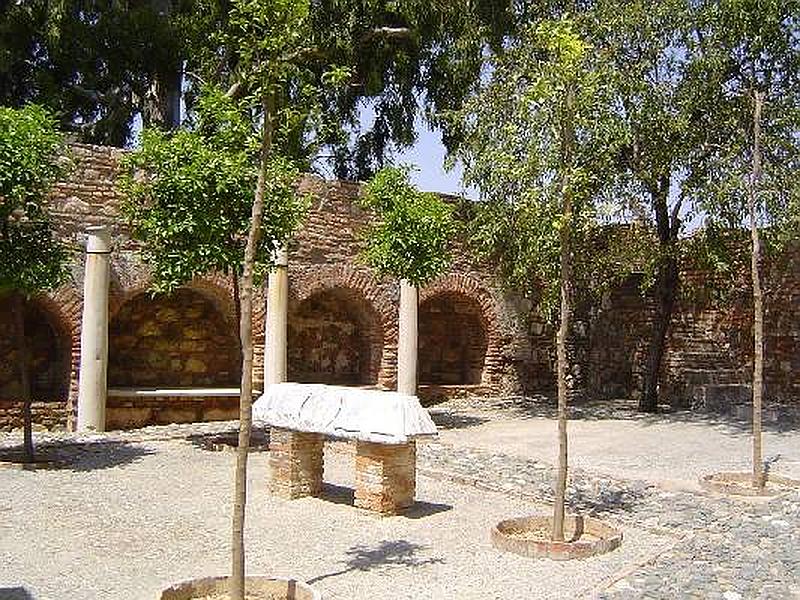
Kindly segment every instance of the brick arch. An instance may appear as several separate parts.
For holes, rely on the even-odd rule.
[[[302,300],[290,302],[288,329],[288,375],[290,380],[304,382],[349,385],[374,385],[378,383],[383,355],[384,332],[379,315],[363,294],[353,288],[324,286]]]
[[[469,276],[461,274],[449,274],[434,281],[420,290],[420,305],[434,296],[450,293],[460,294],[468,298],[480,307],[481,317],[489,333],[495,333],[501,329],[500,317],[501,311],[496,300],[490,291],[477,280]]]
[[[309,269],[292,267],[291,258],[289,269],[290,276],[289,297],[290,305],[297,305],[313,295],[333,288],[350,290],[360,296],[377,315],[382,333],[380,360],[377,376],[377,386],[390,389],[395,386],[397,335],[397,302],[398,288],[396,284],[378,281],[369,270],[355,268],[348,265],[330,265],[318,264]]]
[[[74,323],[65,312],[60,304],[47,294],[40,294],[25,303],[25,325],[30,361],[31,388],[32,400],[39,402],[66,402],[69,396],[72,355],[75,336]],[[11,401],[19,400],[15,395],[19,393],[19,386],[17,349],[10,344],[13,337],[13,324],[7,298],[1,298],[0,303],[0,400]]]
[[[237,386],[240,369],[240,356],[238,340],[225,312],[221,310],[209,288],[203,289],[203,285],[193,283],[168,295],[152,297],[145,291],[132,292],[109,317],[109,360],[108,387],[224,387]],[[220,290],[218,299],[224,298]]]
[[[357,269],[348,266],[336,265],[321,265],[307,272],[297,272],[290,267],[291,278],[289,294],[291,300],[301,302],[312,295],[331,288],[345,288],[357,291],[367,300],[380,317],[383,328],[387,333],[396,328],[396,314],[397,310],[395,298],[384,289],[369,271]]]
[[[420,289],[419,322],[419,378],[421,384],[446,385],[466,385],[489,384],[493,378],[492,365],[496,364],[502,352],[499,334],[501,329],[500,316],[501,312],[491,292],[475,279],[463,274],[449,274]]]

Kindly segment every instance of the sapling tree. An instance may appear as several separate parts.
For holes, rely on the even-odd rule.
[[[548,315],[557,312],[558,465],[551,539],[563,540],[568,457],[567,440],[567,409],[570,373],[568,342],[576,281],[584,281],[591,255],[591,244],[584,244],[594,229],[593,201],[608,167],[607,160],[617,144],[620,126],[609,107],[608,89],[613,73],[604,66],[602,53],[582,39],[567,19],[530,26],[510,43],[505,53],[494,60],[490,77],[459,116],[467,140],[458,153],[465,165],[465,181],[480,190],[481,201],[472,234],[477,247],[497,264],[499,273],[508,284],[528,292]]]
[[[370,180],[361,199],[362,205],[374,213],[376,220],[366,228],[362,258],[382,276],[389,276],[401,280],[401,295],[398,368],[398,392],[416,394],[416,380],[417,324],[416,320],[417,288],[431,281],[444,272],[449,265],[450,253],[449,243],[456,230],[453,207],[436,194],[417,190],[409,180],[410,167],[384,167]]]
[[[695,66],[698,86],[705,86],[715,100],[714,129],[719,133],[713,140],[713,151],[695,164],[694,192],[699,196],[711,220],[735,227],[747,222],[751,244],[750,274],[753,300],[753,375],[752,379],[753,409],[752,482],[754,488],[764,488],[765,482],[762,447],[761,416],[764,389],[765,313],[765,288],[762,277],[763,241],[776,250],[784,249],[787,242],[797,241],[800,222],[800,183],[797,177],[800,160],[800,55],[797,48],[800,37],[800,16],[797,3],[778,0],[755,2],[745,0],[700,3],[700,23],[695,50]]]
[[[63,142],[52,115],[37,105],[30,105],[20,109],[0,108],[0,296],[10,295],[13,330],[13,345],[16,349],[16,362],[19,384],[19,398],[23,403],[24,437],[24,459],[29,462],[34,461],[31,408],[31,363],[25,328],[25,310],[29,298],[38,293],[55,288],[68,277],[66,248],[53,236],[44,202],[49,187],[65,170],[60,158],[64,152]]]
[[[165,154],[159,151],[160,135],[151,133],[153,162],[146,161],[146,172],[158,172],[168,187],[159,193],[159,176],[139,183],[133,174],[128,185],[135,192],[139,185],[149,186],[162,198],[154,204],[158,212],[139,215],[133,230],[154,232],[155,250],[149,251],[163,256],[162,269],[168,278],[179,270],[187,274],[210,268],[230,267],[236,262],[239,275],[240,337],[242,352],[242,373],[240,391],[240,423],[232,522],[232,570],[229,596],[234,600],[244,600],[245,586],[244,528],[246,501],[246,471],[252,421],[252,375],[253,361],[252,316],[254,281],[258,265],[266,261],[269,253],[284,244],[297,220],[297,205],[293,199],[299,167],[307,164],[317,151],[317,134],[326,126],[320,108],[323,95],[348,78],[348,71],[331,64],[321,69],[315,60],[322,54],[309,19],[310,3],[306,0],[237,0],[232,2],[223,28],[214,36],[225,60],[218,69],[206,68],[218,78],[206,84],[227,87],[225,93],[217,92],[207,115],[202,111],[194,134],[177,133]],[[179,255],[185,251],[186,266],[173,266],[168,253],[158,249],[158,244],[164,244]],[[229,243],[232,236],[239,254],[216,256],[217,245]],[[202,213],[207,201],[213,206],[213,215]],[[248,202],[232,208],[227,203],[247,198]],[[183,156],[191,159],[185,170],[180,170]],[[171,195],[174,190],[180,191],[180,203]],[[161,222],[176,223],[163,228]]]

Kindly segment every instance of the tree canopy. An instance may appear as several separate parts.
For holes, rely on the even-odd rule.
[[[538,300],[544,313],[552,315],[559,302],[560,274],[559,260],[561,227],[570,227],[573,245],[585,249],[575,262],[576,278],[594,278],[596,264],[590,251],[597,224],[596,205],[613,152],[623,137],[620,121],[611,109],[610,90],[614,75],[605,62],[602,49],[594,48],[577,33],[574,22],[548,21],[531,25],[492,61],[491,76],[460,112],[453,114],[463,132],[465,142],[456,154],[465,164],[465,182],[478,188],[481,200],[472,227],[472,236],[479,252],[493,260],[506,283]],[[564,129],[568,124],[576,132],[570,161],[565,164]],[[573,197],[571,223],[565,224],[561,209],[565,191]],[[561,100],[569,93],[573,103],[568,109]]]
[[[258,174],[256,164],[259,148],[258,124],[250,122],[237,104],[217,91],[211,90],[202,100],[195,127],[170,134],[155,129],[145,130],[139,149],[126,156],[124,163],[126,170],[122,183],[127,196],[124,210],[132,224],[134,237],[144,242],[143,257],[152,270],[154,291],[170,292],[197,276],[210,271],[240,274]],[[261,224],[261,239],[257,255],[258,269],[263,273],[268,267],[272,252],[292,234],[303,215],[306,200],[294,191],[301,172],[293,162],[276,156],[269,163],[265,197],[267,218]]]
[[[6,3],[0,11],[0,37],[9,42],[0,49],[0,104],[16,106],[35,100],[57,113],[63,129],[77,132],[84,141],[124,146],[130,139],[135,119],[140,115],[144,125],[170,128],[195,111],[203,84],[237,80],[243,57],[225,39],[242,5],[221,0],[104,0],[87,4],[78,0],[33,0],[20,3]],[[308,4],[308,32],[314,37],[313,50],[303,54],[304,67],[322,73],[330,64],[347,65],[353,74],[347,86],[325,94],[320,109],[336,125],[323,134],[328,148],[321,160],[329,161],[336,176],[365,178],[383,165],[395,146],[404,147],[414,142],[419,117],[436,124],[440,111],[459,107],[480,74],[486,47],[498,47],[517,19],[510,6],[487,0],[466,3],[374,0],[322,0]],[[361,111],[368,105],[375,118],[367,129],[360,130]],[[445,141],[449,146],[456,140],[445,132]]]
[[[30,105],[18,110],[0,107],[0,256],[0,292],[11,291],[29,295],[56,287],[67,277],[67,252],[65,247],[54,238],[44,204],[49,187],[64,170],[62,136],[58,133],[56,122],[49,112],[36,105]]]
[[[383,167],[368,183],[360,201],[363,206],[375,213],[376,221],[367,226],[364,236],[367,243],[362,255],[365,262],[376,270],[379,275],[405,279],[417,286],[424,285],[442,273],[450,262],[450,242],[456,230],[453,207],[436,194],[417,190],[409,181],[410,167]]]

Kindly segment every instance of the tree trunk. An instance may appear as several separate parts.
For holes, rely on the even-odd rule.
[[[757,90],[754,94],[752,170],[748,198],[752,247],[751,260],[751,268],[754,314],[754,331],[753,404],[753,444],[752,485],[757,488],[763,488],[765,484],[762,451],[762,414],[764,342],[764,307],[759,268],[761,252],[761,245],[757,222],[757,202],[758,186],[761,174],[761,149],[760,145],[761,125],[761,115],[764,98],[764,93]]]
[[[32,401],[30,375],[30,361],[25,329],[25,297],[20,292],[13,292],[12,307],[14,325],[15,345],[17,349],[18,374],[20,382],[20,394],[23,404],[24,462],[33,462],[35,458],[32,434],[32,420],[31,405]]]
[[[241,334],[240,330],[241,316],[241,300],[239,279],[235,269],[231,269],[230,275],[233,294],[235,315],[237,326],[237,338],[241,348]]]
[[[242,371],[240,397],[240,421],[238,447],[236,458],[234,509],[232,523],[232,573],[230,583],[230,600],[244,600],[245,564],[244,534],[247,476],[247,463],[252,421],[252,381],[253,359],[252,320],[254,266],[258,244],[261,233],[261,224],[264,208],[267,163],[271,149],[272,137],[272,117],[271,102],[265,98],[262,103],[264,112],[263,134],[258,177],[244,257],[240,294],[241,300],[240,334],[242,353]]]
[[[574,134],[574,126],[572,122],[572,109],[574,102],[574,90],[569,86],[565,100],[567,116],[562,133],[562,220],[560,234],[560,323],[557,335],[557,381],[558,403],[558,438],[559,444],[557,477],[555,486],[552,537],[554,541],[564,541],[565,500],[568,468],[567,409],[568,395],[567,377],[568,369],[567,339],[570,325],[572,289],[571,235],[572,231],[572,202],[570,186],[570,169],[572,165],[572,150]]]
[[[656,288],[656,304],[648,351],[642,391],[638,407],[641,412],[656,412],[658,408],[658,385],[660,378],[670,325],[673,316],[679,281],[679,270],[674,251],[677,238],[677,223],[671,222],[667,205],[670,185],[668,176],[662,176],[658,187],[651,192],[656,220],[660,254]]]
[[[144,127],[157,127],[164,130],[171,130],[179,128],[181,123],[180,103],[182,95],[183,74],[182,69],[182,57],[176,57],[175,62],[154,75],[145,94],[142,110],[142,119]],[[157,13],[161,18],[167,20],[171,19],[174,11],[173,2],[169,0],[151,0],[151,9]]]

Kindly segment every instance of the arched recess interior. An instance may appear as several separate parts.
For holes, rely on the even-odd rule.
[[[291,308],[288,326],[288,376],[291,381],[348,385],[376,385],[381,362],[383,343],[383,333],[380,318],[373,306],[358,291],[343,287],[334,287],[314,293]]]
[[[71,337],[64,327],[59,325],[57,317],[35,300],[26,302],[24,319],[25,335],[30,358],[31,392],[33,401],[53,402],[66,400],[68,394],[71,351]],[[11,309],[11,299],[5,296],[0,302],[0,400],[18,400],[21,390],[18,368],[19,362],[18,351],[14,343],[14,326]]]
[[[109,387],[119,388],[156,387],[178,388],[183,387],[235,387],[239,385],[240,365],[240,353],[235,328],[208,297],[193,289],[180,289],[170,295],[152,297],[147,293],[138,294],[123,304],[113,317],[109,326],[109,364],[108,377]]]
[[[425,385],[473,385],[482,383],[488,345],[488,338],[486,322],[479,303],[465,294],[458,292],[440,292],[422,302],[419,309],[419,346],[418,355],[419,383]]]

